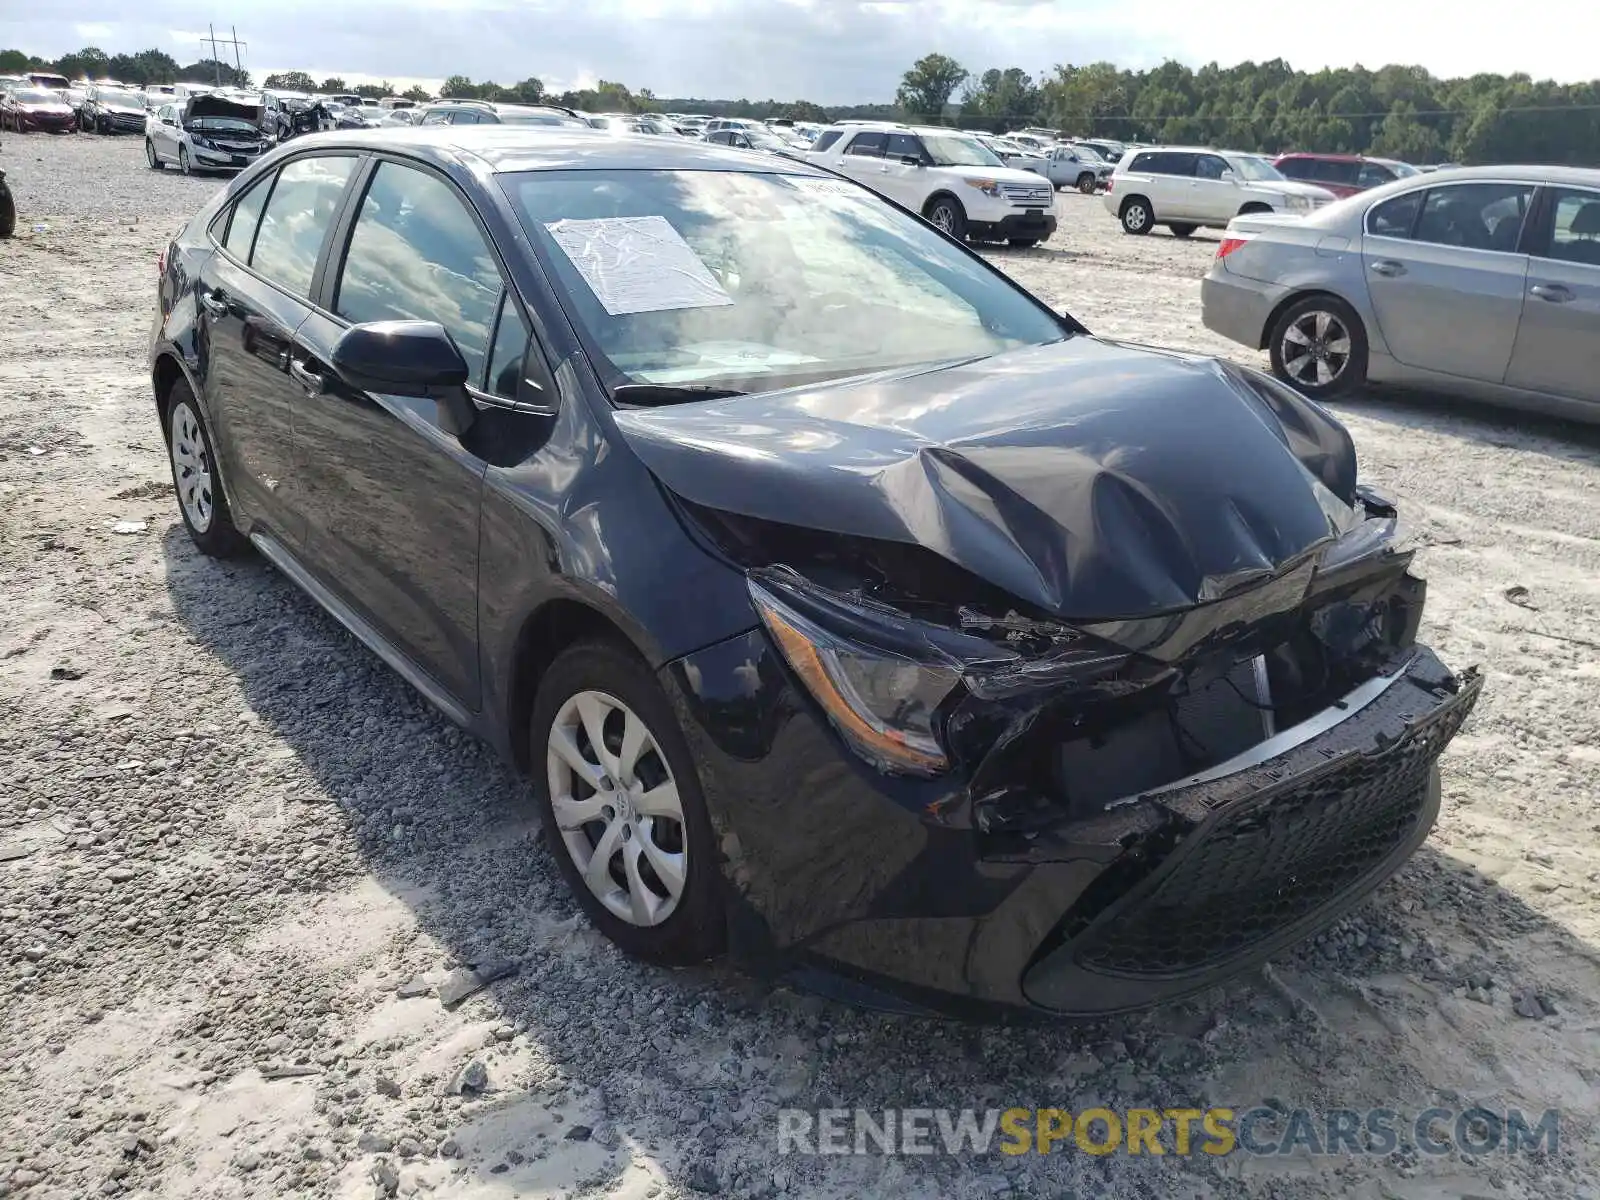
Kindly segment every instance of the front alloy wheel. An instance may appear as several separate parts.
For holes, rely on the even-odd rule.
[[[175,484],[184,513],[193,531],[202,535],[210,531],[215,504],[210,456],[198,419],[187,401],[179,401],[173,405],[170,420],[170,448]]]
[[[566,700],[550,729],[547,750],[548,788],[555,822],[565,848],[588,890],[615,918],[638,927],[658,926],[673,914],[682,896],[688,869],[688,848],[682,802],[668,761],[645,722],[622,701],[603,692],[588,689]]]
[[[192,168],[190,156],[187,147],[181,146],[179,152],[179,165],[181,173],[186,176],[192,174]]]

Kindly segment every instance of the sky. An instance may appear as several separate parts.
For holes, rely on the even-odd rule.
[[[449,74],[509,83],[534,75],[555,92],[610,79],[663,96],[794,100],[847,104],[892,101],[902,71],[927,52],[949,53],[971,71],[1015,65],[1038,76],[1060,62],[1110,61],[1129,68],[1149,67],[1171,58],[1194,65],[1284,58],[1299,69],[1393,62],[1420,64],[1440,76],[1519,71],[1568,82],[1600,75],[1594,48],[1600,32],[1600,7],[1591,0],[1546,0],[1536,20],[1508,19],[1506,6],[1481,0],[1344,0],[1336,6],[1239,5],[1230,15],[1204,17],[1196,0],[1079,0],[1073,3],[1035,3],[1030,0],[581,0],[237,0],[225,5],[196,0],[73,0],[70,20],[42,18],[48,7],[23,0],[0,0],[0,45],[52,57],[93,44],[113,54],[157,47],[185,63],[210,53],[199,41],[208,21],[238,29],[244,63],[258,81],[276,70],[303,69],[315,76],[436,86]]]

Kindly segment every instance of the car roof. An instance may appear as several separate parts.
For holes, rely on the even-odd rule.
[[[1365,156],[1356,154],[1324,152],[1288,152],[1275,156],[1279,159],[1314,159],[1347,162],[1382,161],[1380,160],[1370,160]]]
[[[335,131],[296,138],[290,145],[298,149],[316,148],[408,152],[424,157],[473,156],[497,173],[560,169],[712,170],[813,175],[826,178],[829,173],[796,160],[786,160],[779,168],[770,158],[754,159],[744,153],[699,140],[655,137],[620,138],[605,133],[571,127],[530,128],[519,126],[479,125],[466,126],[440,125],[423,127],[400,126],[352,131]]]

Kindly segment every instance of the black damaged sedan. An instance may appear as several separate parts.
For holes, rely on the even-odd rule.
[[[592,921],[631,954],[674,965],[720,955],[867,1003],[946,1012],[1016,1006],[1079,1016],[1132,1009],[1204,987],[1320,929],[1390,876],[1426,836],[1439,806],[1438,758],[1476,701],[1480,679],[1451,671],[1415,639],[1425,597],[1390,501],[1361,483],[1350,436],[1326,411],[1263,375],[1215,361],[1097,340],[920,220],[861,188],[800,163],[657,139],[448,126],[299,138],[241,174],[180,233],[164,254],[150,366],[183,519],[202,552],[225,557],[255,547],[441,709],[527,771],[559,866]]]

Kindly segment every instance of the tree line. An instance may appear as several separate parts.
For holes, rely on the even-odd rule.
[[[901,119],[1003,131],[1038,125],[1072,135],[1167,143],[1196,143],[1272,153],[1293,149],[1377,154],[1417,162],[1600,164],[1600,80],[1565,85],[1520,74],[1441,79],[1420,67],[1397,65],[1297,71],[1282,59],[1223,68],[1214,63],[1195,69],[1173,61],[1137,72],[1106,63],[1059,65],[1038,78],[1018,67],[990,68],[974,73],[946,54],[932,53],[918,60],[902,77],[893,103],[840,106],[806,100],[667,98],[606,79],[589,88],[552,92],[536,76],[505,85],[454,74],[444,81],[441,96],[521,103],[551,103],[588,111],[670,111],[824,122],[843,119]],[[88,47],[50,62],[19,50],[0,50],[0,75],[47,69],[74,79],[110,77],[139,85],[182,81],[251,84],[250,73],[207,58],[185,66],[161,50],[113,55]],[[338,76],[317,81],[305,70],[268,75],[263,86],[310,92],[349,92],[378,97],[392,93],[388,81],[350,87]],[[432,98],[415,86],[402,94],[420,101]]]
[[[1214,63],[1196,69],[1171,61],[1149,70],[1129,71],[1108,63],[1061,65],[1038,80],[1019,68],[991,68],[974,75],[949,56],[930,53],[903,75],[896,100],[901,112],[944,123],[1014,129],[1035,124],[1070,134],[1157,143],[1194,143],[1272,153],[1293,150],[1366,153],[1416,162],[1600,164],[1600,80],[1565,85],[1520,74],[1441,79],[1420,67],[1400,65],[1297,71],[1282,59],[1223,68]]]

